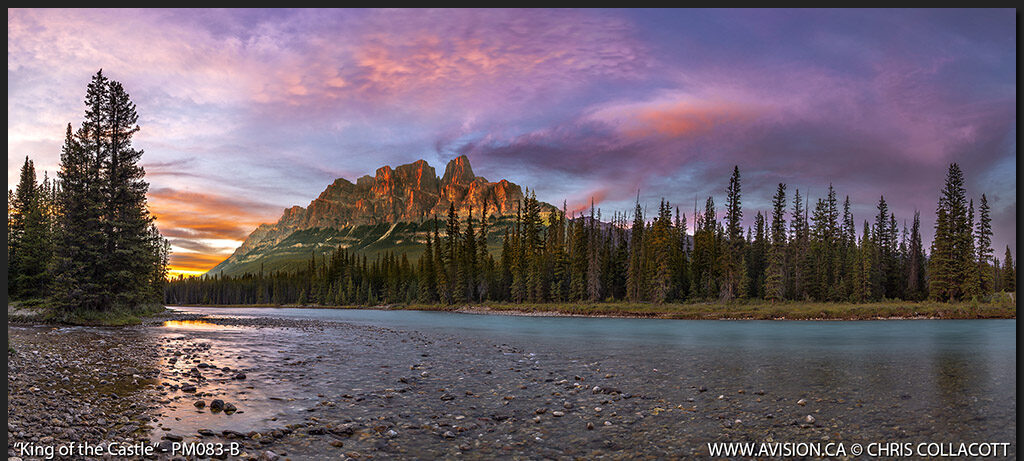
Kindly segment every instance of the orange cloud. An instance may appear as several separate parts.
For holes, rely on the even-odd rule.
[[[192,272],[208,270],[231,254],[232,247],[225,248],[225,244],[235,247],[259,224],[275,220],[281,209],[267,203],[212,194],[177,190],[170,188],[158,188],[149,192],[148,199],[151,211],[157,219],[157,225],[163,235],[171,239],[172,246],[178,249],[171,254],[170,263],[172,272]],[[221,245],[211,245],[209,241],[220,241]]]
[[[169,272],[173,275],[181,274],[192,275],[204,273],[225,259],[228,255],[210,254],[186,253],[172,253],[169,264]]]
[[[728,105],[719,105],[710,107],[698,106],[687,103],[679,103],[666,107],[655,107],[643,109],[634,115],[634,125],[627,128],[624,132],[630,137],[644,137],[655,135],[670,137],[676,137],[690,135],[708,131],[723,122],[736,120],[741,117],[742,112]]]

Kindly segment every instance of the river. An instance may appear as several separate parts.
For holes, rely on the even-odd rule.
[[[169,351],[179,346],[208,348],[168,369],[167,378],[182,381],[187,369],[204,360],[217,373],[207,373],[200,392],[235,402],[242,412],[228,416],[194,409],[192,396],[168,390],[170,401],[159,417],[157,437],[163,432],[192,434],[199,428],[248,432],[290,425],[294,434],[264,445],[298,458],[315,457],[333,449],[351,455],[373,453],[398,457],[493,456],[552,457],[685,457],[708,454],[708,442],[789,442],[858,444],[1009,442],[1016,441],[1016,320],[751,321],[705,321],[485,315],[417,311],[269,308],[185,308],[171,309],[222,319],[214,322],[176,323],[152,329]],[[306,429],[317,425],[328,428],[349,427],[340,434]],[[246,380],[229,379],[238,369],[247,372]]]

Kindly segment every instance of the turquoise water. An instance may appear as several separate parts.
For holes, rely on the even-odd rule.
[[[656,345],[668,348],[700,348],[790,351],[818,351],[880,353],[929,353],[951,351],[980,354],[979,358],[1016,357],[1016,320],[888,320],[866,321],[718,321],[481,315],[440,312],[340,309],[171,307],[176,310],[222,316],[263,317],[326,320],[395,328],[491,337],[496,339],[551,343],[573,343],[582,340],[598,340],[613,347],[636,345]]]
[[[814,436],[869,442],[1014,441],[1016,436],[1016,320],[761,321],[712,321],[484,315],[412,311],[269,308],[189,308],[173,309],[219,317],[298,319],[343,322],[359,328],[196,330],[191,334],[233,357],[252,357],[252,377],[269,377],[256,389],[268,395],[287,395],[306,405],[326,389],[336,393],[406,386],[397,375],[420,376],[409,365],[430,362],[430,391],[455,386],[481,396],[523,393],[522,389],[542,389],[530,397],[522,395],[507,408],[531,429],[534,408],[553,398],[573,398],[585,406],[616,405],[626,419],[661,408],[696,408],[637,421],[629,434],[616,439],[639,447],[685,445],[712,440],[728,429],[730,441],[746,437],[758,440],[771,433],[781,440],[800,440],[811,435],[800,421],[811,413],[817,421]],[[415,426],[449,410],[441,400],[412,396],[400,404]],[[613,387],[641,398],[601,403],[606,397],[587,392],[576,395],[554,384],[563,379]],[[577,430],[548,434],[553,456],[595,435],[580,426]],[[272,378],[294,375],[290,357],[316,362],[293,380],[277,382]],[[272,407],[266,408],[288,418],[288,409]],[[406,414],[391,408],[381,415],[388,417]],[[369,411],[367,406],[356,406],[350,411]],[[737,428],[725,422],[742,420]]]

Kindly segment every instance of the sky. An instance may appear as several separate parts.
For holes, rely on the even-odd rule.
[[[56,172],[66,124],[82,122],[86,84],[97,70],[122,83],[137,106],[141,130],[135,137],[150,184],[149,204],[172,247],[171,268],[176,273],[201,273],[227,257],[258,224],[277,221],[285,207],[306,205],[339,176],[352,180],[377,169],[425,159],[441,173],[449,159],[467,154],[475,173],[493,181],[504,178],[534,190],[540,200],[581,210],[594,200],[605,213],[630,210],[637,197],[652,211],[663,197],[690,216],[694,203],[713,195],[720,209],[734,164],[740,168],[745,222],[770,209],[771,196],[780,181],[816,201],[831,183],[841,199],[849,195],[857,223],[873,218],[881,195],[902,224],[920,210],[925,244],[932,238],[938,195],[951,162],[964,169],[968,195],[977,201],[985,193],[992,210],[995,256],[1016,248],[1016,10],[39,10],[8,9],[8,187],[15,185],[26,154],[40,171]]]

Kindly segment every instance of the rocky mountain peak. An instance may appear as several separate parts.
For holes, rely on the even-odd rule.
[[[468,157],[461,155],[447,163],[444,175],[441,181],[442,185],[456,184],[467,185],[473,182],[476,177],[473,173]]]
[[[445,216],[453,205],[458,215],[475,214],[502,215],[515,214],[516,206],[524,197],[521,187],[504,179],[492,183],[474,174],[468,159],[464,154],[448,162],[443,178],[438,178],[434,168],[423,159],[396,167],[384,166],[377,169],[373,176],[366,175],[359,178],[354,183],[342,178],[337,179],[306,207],[294,206],[286,209],[277,223],[260,225],[229,258],[213,269],[221,270],[248,258],[256,257],[259,248],[275,245],[297,231],[313,229],[327,229],[340,230],[354,226],[406,222],[418,222],[433,216]]]

